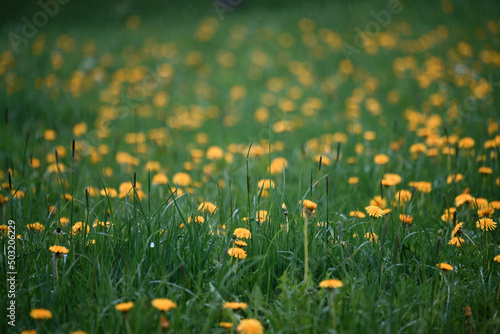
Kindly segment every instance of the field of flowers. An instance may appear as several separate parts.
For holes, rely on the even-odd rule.
[[[500,326],[500,171],[498,157],[500,150],[500,5],[497,1],[473,2],[442,0],[427,4],[415,1],[322,2],[224,0],[185,3],[149,2],[47,1],[20,4],[0,16],[6,19],[0,39],[0,153],[1,333],[430,333],[498,333]]]

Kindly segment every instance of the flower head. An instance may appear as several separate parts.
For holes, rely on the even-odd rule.
[[[338,289],[339,288],[343,286],[343,284],[340,280],[334,279],[327,279],[329,280],[324,280],[319,283],[319,287],[322,288]]]
[[[476,223],[476,227],[486,231],[494,230],[496,228],[496,224],[498,224],[491,219],[489,218],[480,218]]]
[[[242,319],[238,326],[237,327],[237,333],[242,334],[262,334],[264,333],[264,329],[262,325],[258,320],[254,319]]]
[[[436,266],[446,272],[447,271],[452,271],[455,269],[452,266],[446,263],[440,263],[436,265]]]
[[[365,207],[366,212],[372,217],[378,218],[384,216],[385,214],[384,210],[383,210],[377,206],[370,205],[370,206]]]
[[[177,307],[177,304],[169,299],[165,298],[157,298],[152,300],[151,305],[157,309],[161,311],[165,311],[165,312]]]
[[[452,237],[456,237],[454,236],[459,235],[462,233],[463,233],[462,228],[464,224],[463,222],[457,224],[456,225],[453,230],[451,234]]]
[[[244,228],[236,228],[234,232],[234,236],[235,234],[238,239],[251,239],[251,233],[248,229]]]
[[[495,261],[499,263],[500,263],[500,255],[498,255],[494,257],[494,261]]]
[[[223,308],[226,308],[234,310],[242,309],[242,310],[246,309],[248,305],[247,303],[239,302],[225,302],[223,306]]]
[[[123,313],[127,313],[129,311],[134,307],[134,303],[132,302],[126,302],[124,303],[120,303],[116,305],[115,304],[115,309]]]
[[[58,255],[63,254],[67,254],[69,251],[66,247],[57,245],[56,245],[49,247],[49,250],[55,254]]]
[[[462,238],[458,237],[452,237],[452,239],[447,243],[450,245],[457,247],[461,247],[461,245],[466,241]]]
[[[41,308],[37,308],[39,309],[32,309],[30,312],[30,316],[34,319],[40,320],[43,319],[50,319],[53,317],[51,311]]]
[[[232,247],[234,248],[230,248],[227,253],[231,256],[232,256],[238,259],[244,259],[248,256],[247,255],[244,249],[236,247]]]
[[[233,324],[230,322],[219,322],[219,327],[223,328],[228,329],[233,327]]]
[[[403,223],[409,225],[411,225],[413,221],[413,217],[409,215],[404,214],[400,214],[399,216],[399,220]]]

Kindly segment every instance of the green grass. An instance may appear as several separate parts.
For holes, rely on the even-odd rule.
[[[447,208],[455,206],[455,198],[468,189],[473,197],[500,202],[499,133],[493,126],[499,122],[498,109],[500,7],[493,0],[478,4],[456,1],[452,15],[443,12],[442,3],[401,2],[402,9],[381,32],[398,40],[394,47],[363,48],[351,59],[352,73],[342,71],[348,61],[340,48],[330,47],[323,37],[327,29],[341,37],[343,42],[355,45],[355,30],[374,20],[369,12],[387,9],[387,2],[243,2],[220,20],[211,2],[186,5],[150,2],[143,5],[128,3],[85,3],[75,0],[63,6],[34,39],[13,54],[6,36],[24,16],[30,18],[39,8],[36,2],[12,6],[0,43],[0,108],[8,108],[0,125],[1,224],[16,221],[16,328],[9,326],[5,316],[0,319],[1,333],[35,329],[42,333],[69,333],[79,329],[89,333],[159,333],[161,313],[150,305],[154,298],[170,298],[179,306],[165,314],[172,333],[235,333],[241,318],[257,318],[268,333],[429,333],[497,333],[499,326],[500,263],[493,260],[499,253],[499,228],[487,232],[476,227],[478,209],[473,203],[458,206],[456,222],[464,222],[462,248],[448,245],[455,223],[440,219]],[[234,230],[240,226],[251,230],[246,259],[237,260],[228,255]],[[392,211],[382,218],[353,218],[348,213],[364,209],[380,192]],[[5,232],[0,240],[2,278],[8,275],[8,238]],[[200,41],[195,35],[204,21],[216,27],[210,40]],[[287,158],[288,168],[271,176],[267,169],[276,157]],[[401,184],[381,189],[380,182],[386,172],[401,175]],[[37,322],[28,315],[33,308],[50,309],[54,318]],[[318,288],[318,284],[329,277],[341,280],[344,287],[333,291]],[[70,252],[56,261],[57,275],[53,269],[52,245],[66,246]],[[306,198],[318,204],[315,214],[306,221],[301,203]],[[409,204],[393,203],[397,191],[404,189],[414,193]],[[415,61],[402,75],[397,75],[394,63],[406,57]],[[414,181],[430,181],[433,190],[425,194],[409,186]],[[222,308],[225,301],[248,302],[246,310],[233,311]],[[173,179],[177,172],[187,172],[192,180],[189,186],[177,185]],[[74,48],[66,52],[57,45],[64,33],[74,40]],[[412,155],[409,150],[414,143],[424,143],[431,154]],[[225,157],[213,160],[205,154],[212,145],[222,148]],[[114,308],[116,303],[135,302],[126,318]],[[210,201],[219,207],[213,213],[198,211],[201,201]],[[0,280],[2,310],[8,306],[6,279]],[[138,29],[126,29],[126,20],[136,14],[142,19]],[[110,188],[118,190],[123,182],[128,182],[126,198],[114,197]],[[258,181],[270,177],[276,185],[268,191],[258,187]],[[313,113],[304,112],[303,106],[316,98],[321,103]],[[458,139],[474,138],[474,149],[459,148]],[[56,150],[64,170],[49,171]],[[279,42],[285,32],[294,37],[294,44],[286,48]],[[127,152],[138,161],[117,162],[117,152]],[[89,233],[70,233],[77,221],[89,227]],[[413,223],[407,227],[398,220],[400,212],[413,216]],[[269,117],[258,123],[255,110],[265,106]],[[170,77],[158,77],[165,62],[175,71]],[[203,58],[195,67],[186,63],[196,50]],[[153,184],[153,178],[160,172],[169,178],[168,184]],[[380,113],[368,111],[370,97],[381,105]],[[83,121],[88,131],[76,136],[72,127]],[[290,112],[283,111],[279,99],[296,103]],[[145,142],[130,142],[130,133],[143,133]],[[471,55],[459,55],[459,42],[470,46]],[[388,164],[374,164],[376,154],[387,154]],[[309,23],[301,18],[310,18],[315,26],[310,35],[302,36]],[[45,226],[42,232],[30,231],[27,225],[37,222]],[[162,106],[154,97],[166,91],[169,101]],[[475,87],[484,80],[490,87],[482,96]],[[463,181],[447,183],[448,175],[462,173]],[[419,41],[436,42],[426,48],[410,50]],[[444,272],[435,266],[443,262],[453,266],[453,272]],[[218,327],[221,320],[235,323],[232,331]],[[56,140],[45,140],[46,129],[56,130]],[[59,69],[51,64],[57,53],[64,59]],[[241,99],[234,98],[236,85],[246,88]],[[330,136],[341,132],[347,139],[340,144]],[[276,124],[292,124],[290,131],[277,131]],[[23,193],[23,198],[11,198],[10,187]],[[492,167],[492,175],[480,175],[478,168]],[[39,159],[42,166],[32,169],[29,157]],[[279,78],[283,88],[274,90],[270,81]],[[109,227],[92,227],[95,220],[111,223]],[[257,221],[260,209],[268,212],[265,222]],[[365,139],[367,130],[376,133],[373,141]],[[146,168],[151,161],[159,163],[159,170]],[[408,110],[417,111],[420,122],[408,115]],[[359,184],[349,184],[347,178],[359,176]],[[367,232],[377,234],[376,242],[366,239]],[[486,148],[485,142],[496,139],[496,147]],[[165,135],[159,139],[151,138],[152,130]],[[455,149],[455,155],[443,154],[445,147]],[[205,223],[187,222],[201,215]],[[98,190],[96,195],[84,192],[90,186]],[[74,159],[71,154],[73,138],[77,145]],[[499,223],[499,208],[490,217]],[[112,61],[104,65],[105,55],[113,55]],[[72,220],[64,226],[59,222],[62,217]],[[73,195],[73,201],[63,200],[63,194]],[[257,52],[267,57],[260,64]],[[428,87],[419,81],[430,77]],[[220,56],[224,49],[234,56]],[[64,235],[53,234],[59,226]],[[86,54],[89,43],[95,50]]]

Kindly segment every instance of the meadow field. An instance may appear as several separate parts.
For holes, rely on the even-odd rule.
[[[500,171],[498,159],[500,148],[500,4],[496,1],[300,1],[226,0],[204,1],[94,1],[69,0],[8,1],[0,12],[0,153],[1,333],[499,333],[500,323]]]

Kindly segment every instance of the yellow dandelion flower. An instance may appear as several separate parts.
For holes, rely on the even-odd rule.
[[[225,302],[223,306],[223,308],[226,308],[234,310],[242,309],[243,310],[247,308],[248,304],[243,302]]]
[[[237,246],[243,247],[249,245],[244,241],[240,240],[236,240],[235,243]]]
[[[498,255],[494,257],[494,261],[495,261],[499,263],[500,263],[500,255]]]
[[[461,245],[466,241],[462,238],[458,237],[452,237],[448,244],[457,247],[461,247]]]
[[[455,174],[453,174],[448,176],[447,179],[447,184],[451,184],[453,182],[457,183],[463,179],[463,175],[459,173]]]
[[[317,208],[317,204],[307,199],[305,199],[302,204],[304,208],[312,212]]]
[[[234,325],[232,323],[228,322],[219,322],[219,327],[227,329],[232,328]]]
[[[453,230],[451,234],[452,237],[454,237],[461,234],[462,232],[463,234],[462,228],[464,224],[465,223],[461,222],[457,224],[456,225]]]
[[[379,165],[383,165],[388,163],[389,161],[389,157],[387,155],[383,154],[379,154],[375,156],[374,159],[375,164]]]
[[[435,266],[443,270],[444,271],[452,271],[455,269],[452,266],[446,263],[440,263]]]
[[[366,207],[365,208],[366,212],[372,217],[378,218],[384,216],[385,214],[384,210],[383,210],[377,206],[373,206],[371,205]]]
[[[134,307],[134,303],[132,302],[126,302],[124,303],[120,303],[116,305],[115,304],[115,309],[120,312],[125,313],[129,311]]]
[[[356,211],[351,211],[349,214],[349,216],[359,218],[364,218],[367,216],[364,213],[358,210]]]
[[[480,218],[476,223],[476,227],[486,231],[494,230],[496,228],[496,224],[498,224],[491,219],[489,218]]]
[[[356,177],[352,176],[354,177],[349,177],[348,180],[348,184],[353,185],[357,184],[358,182],[359,184],[359,177]]]
[[[52,245],[54,246],[49,247],[49,250],[55,254],[57,255],[62,254],[67,254],[69,251],[66,247],[57,245]]]
[[[238,326],[237,327],[237,333],[240,334],[262,334],[264,333],[264,329],[262,325],[258,320],[254,319],[242,319]]]
[[[488,167],[480,167],[478,170],[478,172],[482,175],[489,175],[493,173],[493,172],[492,168]]]
[[[226,252],[230,255],[238,259],[245,259],[247,256],[247,254],[245,250],[241,248],[235,247],[231,248]]]
[[[483,208],[482,208],[478,210],[478,214],[480,218],[485,217],[491,217],[495,211],[496,210],[493,207],[489,206]]]
[[[37,222],[30,224],[27,225],[27,229],[34,231],[38,231],[41,232],[44,230],[45,226]]]
[[[413,221],[413,217],[409,215],[404,214],[400,214],[399,216],[399,220],[403,223],[409,225],[411,225]]]
[[[377,243],[378,243],[378,235],[372,232],[373,233],[367,233],[365,234],[365,238],[372,242]]]
[[[30,316],[34,319],[40,320],[45,319],[50,319],[53,317],[51,311],[42,308],[38,308],[36,309],[32,309],[30,312]]]
[[[161,311],[167,312],[168,311],[172,309],[177,307],[177,304],[171,300],[166,298],[156,298],[151,301],[151,305],[157,309]]]
[[[319,283],[319,287],[322,288],[339,289],[337,288],[343,287],[343,283],[339,280],[335,279],[326,279],[328,280],[324,280]]]
[[[206,202],[202,202],[198,207],[198,211],[203,212],[207,212],[211,214],[215,213],[217,210],[217,206],[211,202],[205,201]]]
[[[236,228],[234,232],[234,236],[235,234],[238,239],[251,239],[251,233],[248,229],[244,228]]]

